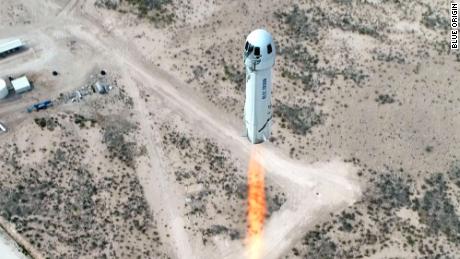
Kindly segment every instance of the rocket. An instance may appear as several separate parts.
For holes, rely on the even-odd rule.
[[[275,61],[275,47],[271,34],[262,29],[258,29],[251,32],[248,36],[245,43],[243,57],[246,70],[246,91],[244,111],[244,120],[246,131],[245,133],[251,143],[256,144],[264,142],[268,140],[271,134],[272,116],[272,106],[271,102],[272,88],[272,71]]]

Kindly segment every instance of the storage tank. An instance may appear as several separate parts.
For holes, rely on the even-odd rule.
[[[0,99],[4,99],[8,94],[8,89],[6,83],[3,79],[0,79]]]

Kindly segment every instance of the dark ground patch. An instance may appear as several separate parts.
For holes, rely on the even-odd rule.
[[[274,116],[281,118],[281,128],[287,127],[295,134],[302,135],[306,135],[307,133],[311,133],[311,129],[315,126],[319,125],[323,123],[325,118],[325,114],[320,111],[317,111],[314,107],[308,106],[301,107],[293,106],[293,107],[281,104],[274,106]]]

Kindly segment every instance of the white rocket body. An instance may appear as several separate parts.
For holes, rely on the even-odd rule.
[[[272,87],[272,69],[274,65],[276,52],[272,37],[266,30],[258,29],[249,34],[245,43],[244,58],[244,62],[246,69],[246,96],[244,110],[244,118],[247,136],[251,143],[255,144],[264,142],[269,139],[271,133],[272,117],[272,107],[271,103]]]

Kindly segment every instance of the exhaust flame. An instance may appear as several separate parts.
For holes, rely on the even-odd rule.
[[[248,258],[251,259],[259,259],[261,254],[263,243],[263,229],[266,213],[266,203],[264,177],[264,170],[260,163],[260,156],[258,151],[254,148],[251,153],[248,171],[248,200],[247,223],[247,234],[246,238]]]

